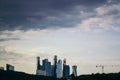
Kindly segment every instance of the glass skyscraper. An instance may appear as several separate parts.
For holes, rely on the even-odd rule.
[[[63,77],[65,78],[69,78],[70,74],[70,69],[69,65],[64,65],[63,68]]]
[[[37,60],[37,70],[40,70],[41,66],[40,65],[40,57],[38,55]]]
[[[63,62],[63,77],[65,78],[69,78],[70,74],[70,69],[69,65],[66,65],[66,59],[64,59]]]
[[[46,76],[51,76],[51,62],[47,61],[45,64],[45,66]]]
[[[57,77],[56,71],[57,67],[57,56],[55,54],[54,59],[54,77]]]
[[[77,66],[75,64],[73,67],[72,65],[73,73],[72,73],[76,78],[77,74]]]
[[[57,74],[57,78],[62,78],[62,60],[58,60],[56,72]]]

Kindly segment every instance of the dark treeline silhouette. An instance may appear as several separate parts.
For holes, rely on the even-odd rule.
[[[0,70],[0,80],[56,80],[56,78],[52,77],[41,76],[29,74],[22,72],[10,71],[6,71]]]
[[[97,74],[86,75],[82,75],[75,78],[74,79],[74,76],[72,80],[120,80],[120,72],[118,73],[112,73],[104,74],[106,73],[101,74],[97,73]]]
[[[62,79],[57,79],[53,77],[40,76],[31,74],[24,73],[24,72],[10,71],[6,71],[0,70],[0,80],[67,80],[69,79],[61,78]],[[74,77],[74,75],[71,75],[69,80],[120,80],[120,73],[113,73],[105,74],[101,74],[97,73],[99,74],[84,75],[78,76],[79,77]]]

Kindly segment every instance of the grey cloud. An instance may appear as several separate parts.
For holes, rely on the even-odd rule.
[[[77,15],[75,16],[79,15],[79,11],[83,10],[86,11],[90,12],[92,11],[98,6],[105,5],[103,4],[107,3],[107,0],[73,0],[22,0],[18,1],[14,0],[0,0],[0,29],[1,31],[6,30],[22,30],[37,29],[41,29],[60,27],[71,27],[76,24],[79,18],[66,18],[67,15],[72,15],[70,16]],[[55,20],[51,20],[47,18],[49,17],[56,17],[56,19]]]
[[[0,60],[9,61],[7,60],[11,61],[9,60],[14,60],[18,59],[23,56],[23,55],[19,53],[15,53],[14,51],[8,51],[6,50],[6,46],[4,46],[0,45]]]
[[[16,40],[20,40],[20,38],[0,38],[0,41],[5,41]]]
[[[18,40],[19,40],[23,39],[18,35],[20,35],[20,31],[0,31],[0,42],[3,41]],[[22,31],[21,32],[22,34]]]
[[[120,13],[120,9],[119,6],[120,8],[120,3],[116,3],[118,4],[105,4],[104,6],[100,6],[96,8],[95,7],[95,12],[91,14],[95,15],[93,16],[95,17],[86,17],[88,18],[84,20],[83,18],[82,22],[77,26],[79,26],[83,28],[87,31],[91,31],[89,30],[94,31],[98,31],[96,30],[100,31],[99,30],[101,31],[106,30],[104,31],[108,30],[117,31],[119,32],[120,30],[120,25],[119,27],[120,23],[119,15],[120,17],[119,11]]]

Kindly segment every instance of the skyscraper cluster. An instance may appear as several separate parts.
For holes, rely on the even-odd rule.
[[[36,75],[50,76],[52,76],[58,78],[63,78],[61,77],[68,78],[70,75],[70,69],[69,65],[66,65],[66,59],[63,60],[63,64],[62,66],[62,61],[60,58],[58,61],[56,54],[54,57],[54,61],[53,65],[50,64],[52,63],[47,60],[49,59],[43,59],[42,62],[42,66],[40,63],[40,58],[38,55],[37,60],[37,66]]]
[[[49,60],[47,59],[42,60],[42,66],[40,63],[40,57],[38,55],[37,60],[37,67],[36,74],[38,75],[51,76],[51,62],[47,61]]]

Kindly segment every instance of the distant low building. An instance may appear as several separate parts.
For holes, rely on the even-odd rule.
[[[36,73],[38,75],[46,76],[46,71],[44,70],[37,70]]]
[[[11,64],[6,64],[6,70],[9,70],[14,71],[14,66],[10,65]]]
[[[0,67],[0,70],[4,70],[4,67]]]

